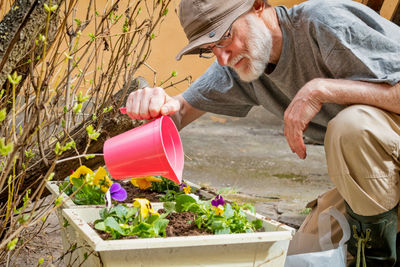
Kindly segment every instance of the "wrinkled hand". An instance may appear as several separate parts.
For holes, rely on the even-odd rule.
[[[159,87],[151,88],[146,86],[145,88],[137,90],[131,93],[128,98],[126,105],[127,110],[127,114],[133,119],[142,120],[148,120],[159,117],[161,115],[170,115],[176,112],[180,109],[180,105],[179,101],[167,95],[163,89]]]
[[[301,88],[296,95],[286,110],[284,114],[284,134],[291,149],[293,153],[295,153],[302,159],[306,159],[306,147],[303,140],[303,133],[307,128],[309,123],[312,119],[320,110],[322,106],[322,103],[317,95],[317,90],[320,85],[317,80],[312,80]]]

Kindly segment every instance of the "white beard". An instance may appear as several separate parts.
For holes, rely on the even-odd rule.
[[[248,37],[246,45],[247,52],[241,54],[232,59],[228,64],[228,66],[232,67],[239,76],[242,81],[249,82],[255,80],[261,76],[264,72],[265,68],[268,63],[272,47],[272,36],[269,30],[262,22],[251,15],[245,17],[248,26],[247,33],[247,37]],[[241,63],[240,68],[235,68],[234,65],[238,62],[245,57],[246,62]]]

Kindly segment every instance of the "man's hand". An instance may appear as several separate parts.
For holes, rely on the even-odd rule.
[[[318,90],[322,89],[320,80],[314,79],[303,86],[298,92],[284,113],[284,134],[293,153],[295,153],[302,159],[306,159],[306,148],[303,139],[303,134],[312,118],[320,111],[322,104],[318,96]]]
[[[144,120],[149,120],[153,118],[156,118],[162,115],[170,115],[180,110],[180,105],[179,101],[167,95],[163,89],[159,87],[153,88],[145,87],[145,88],[137,90],[131,93],[128,98],[126,105],[127,110],[127,114],[133,119]]]

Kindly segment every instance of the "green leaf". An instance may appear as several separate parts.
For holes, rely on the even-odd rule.
[[[228,219],[233,217],[235,214],[234,210],[233,210],[231,205],[228,202],[225,206],[224,211],[224,217]]]
[[[301,212],[300,210],[300,214],[303,215],[307,215],[313,210],[310,208],[304,208]]]
[[[162,14],[162,16],[166,16],[167,15],[169,10],[167,9],[169,8],[165,8],[165,9]]]
[[[30,148],[29,150],[25,150],[24,155],[25,153],[25,158],[26,156],[29,160],[29,158],[33,158],[35,156],[35,152],[34,154]]]
[[[50,9],[51,12],[54,12],[58,7],[58,5],[53,5]]]
[[[111,106],[108,107],[103,109],[103,112],[104,114],[109,112],[114,108]]]
[[[51,172],[48,178],[48,181],[50,181],[54,178],[55,174],[53,171],[52,174]]]
[[[164,202],[163,205],[164,210],[165,208],[166,213],[169,213],[176,210],[175,207],[175,203],[173,202]]]
[[[56,144],[56,147],[54,151],[56,155],[61,155],[62,153],[61,149],[61,145],[58,141]]]
[[[171,75],[172,77],[176,77],[177,75],[177,71],[173,70],[175,71],[172,71]]]
[[[60,196],[55,200],[55,205],[57,206],[61,204],[63,200],[63,198],[64,197]]]
[[[180,195],[176,197],[176,203],[175,207],[177,212],[181,212],[183,209],[183,205],[186,203],[194,203],[197,201],[194,198],[188,195]]]
[[[17,238],[14,239],[7,244],[7,249],[10,251],[14,250],[19,239]]]
[[[222,219],[216,219],[212,221],[211,227],[213,231],[214,232],[218,230],[220,230],[226,228],[226,224],[224,220]]]
[[[44,259],[42,258],[41,257],[38,261],[38,266],[42,265],[44,263]]]
[[[81,20],[80,20],[76,18],[74,20],[76,23],[79,28],[81,25]]]
[[[259,219],[255,219],[257,220],[253,220],[251,223],[256,230],[259,229],[261,229],[263,226],[263,221]]]
[[[114,230],[115,231],[116,231],[122,235],[124,235],[125,234],[123,230],[115,219],[116,218],[111,217],[107,217],[104,221],[105,226],[110,228]]]
[[[50,8],[49,7],[45,2],[44,4],[44,8],[47,12],[51,12]]]
[[[229,228],[228,227],[226,228],[220,229],[215,231],[215,234],[230,234],[231,232]]]
[[[67,221],[64,217],[63,227],[68,227],[70,225],[68,219]]]
[[[97,141],[97,139],[100,135],[100,132],[95,130],[94,129],[92,125],[90,125],[86,127],[86,130],[90,139]]]
[[[79,91],[78,97],[77,95],[76,100],[79,102],[77,103],[82,103],[86,101],[88,98],[89,100],[89,96],[83,96],[81,91],[80,93]]]
[[[151,225],[153,225],[153,229],[156,236],[165,236],[165,231],[167,224],[168,226],[169,220],[167,219],[163,219],[159,218]]]
[[[23,224],[29,220],[30,216],[29,214],[23,214],[22,216],[18,218],[18,222],[21,224]]]
[[[95,229],[102,231],[106,231],[106,227],[104,221],[101,221],[95,224]]]
[[[0,122],[4,121],[4,120],[6,117],[7,113],[6,112],[6,108],[5,108],[1,110],[0,113]]]
[[[95,155],[93,154],[88,154],[90,155],[86,155],[85,158],[85,159],[89,160],[87,159],[91,159],[95,157]]]
[[[75,105],[73,107],[73,111],[75,114],[80,113],[82,108],[82,104],[80,103],[75,103]]]
[[[95,35],[93,33],[89,33],[88,35],[90,38],[90,42],[93,42],[95,39]]]
[[[13,151],[13,144],[11,141],[9,144],[5,145],[5,140],[4,138],[0,138],[0,153],[2,156],[6,156],[7,155]]]
[[[117,216],[121,218],[125,217],[127,214],[127,209],[126,207],[122,205],[119,205],[114,208],[114,209],[116,213]]]
[[[75,185],[73,186],[78,188],[82,186],[84,182],[83,179],[79,178],[72,178],[72,183]]]

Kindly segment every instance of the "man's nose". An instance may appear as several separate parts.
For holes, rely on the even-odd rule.
[[[223,48],[215,47],[213,48],[213,52],[217,58],[218,62],[221,66],[224,66],[228,64],[229,57],[230,53]]]

